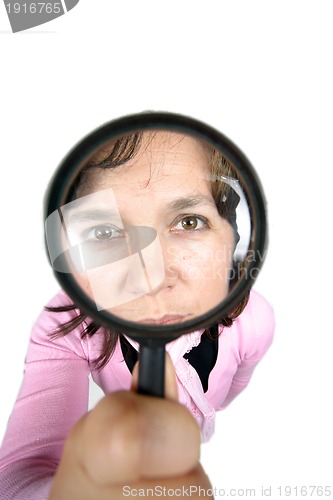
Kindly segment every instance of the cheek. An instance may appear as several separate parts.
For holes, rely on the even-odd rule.
[[[220,244],[214,248],[211,246],[209,251],[203,251],[200,255],[200,259],[201,263],[196,270],[196,280],[191,282],[198,287],[200,287],[202,304],[206,304],[208,310],[209,309],[218,304],[227,298],[229,290],[230,274],[232,263],[232,254],[233,248],[230,246],[222,246]]]
[[[168,270],[173,271],[178,273],[180,279],[189,282],[201,282],[201,283],[213,281],[219,287],[219,291],[223,290],[227,291],[229,282],[230,269],[232,265],[233,246],[229,245],[221,245],[221,241],[220,240],[202,244],[197,244],[190,245],[185,248],[182,246],[171,246],[168,250]]]

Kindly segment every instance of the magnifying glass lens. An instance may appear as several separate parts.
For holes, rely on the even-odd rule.
[[[92,318],[104,325],[125,333],[142,342],[167,342],[182,334],[217,322],[236,307],[248,291],[262,263],[266,241],[265,205],[260,184],[251,165],[237,147],[221,134],[198,122],[178,115],[153,114],[125,118],[112,123],[93,133],[80,143],[63,162],[51,185],[46,202],[46,239],[49,258],[57,278],[68,293]]]

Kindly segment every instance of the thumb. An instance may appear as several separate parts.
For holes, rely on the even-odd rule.
[[[178,402],[178,391],[175,370],[169,354],[166,351],[165,366],[165,398],[174,401]],[[138,388],[139,368],[139,362],[137,362],[134,367],[132,375],[132,379],[131,390],[136,392]]]

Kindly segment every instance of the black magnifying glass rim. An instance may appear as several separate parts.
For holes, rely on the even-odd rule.
[[[68,153],[59,166],[51,180],[45,196],[44,207],[44,221],[51,214],[65,204],[71,186],[87,159],[103,145],[118,136],[150,129],[161,130],[169,130],[179,133],[187,134],[207,142],[227,156],[239,175],[246,196],[255,230],[251,232],[251,259],[246,268],[246,273],[232,289],[225,300],[220,304],[206,313],[186,322],[169,325],[148,325],[124,320],[104,310],[97,311],[95,304],[88,296],[84,295],[77,283],[70,273],[63,273],[53,270],[55,277],[61,286],[77,306],[98,324],[129,336],[138,341],[148,340],[157,338],[164,342],[173,340],[183,334],[206,328],[219,322],[237,306],[251,288],[262,266],[266,253],[268,242],[268,230],[267,225],[266,202],[261,182],[253,166],[241,150],[229,139],[225,135],[208,125],[191,117],[169,112],[153,112],[149,111],[122,117],[107,123],[96,129],[85,137]],[[45,232],[46,251],[51,265],[50,257],[48,252]]]

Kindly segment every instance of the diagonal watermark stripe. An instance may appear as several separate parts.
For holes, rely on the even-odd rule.
[[[64,14],[75,7],[78,4],[79,0],[54,0],[42,2],[41,1],[23,0],[3,0],[5,5],[6,10],[13,33],[25,30],[48,22]]]

